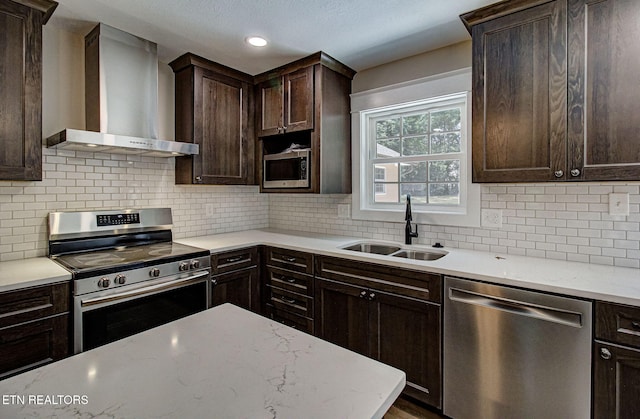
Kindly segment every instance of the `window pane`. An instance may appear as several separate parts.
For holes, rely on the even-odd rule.
[[[400,118],[395,118],[393,119],[381,120],[376,122],[376,138],[381,139],[383,138],[398,137],[400,136]]]
[[[459,152],[461,151],[461,140],[459,132],[452,132],[454,133],[439,134],[435,134],[431,136],[431,150],[432,154]]]
[[[424,134],[428,133],[428,118],[427,114],[423,114],[419,115],[415,115],[406,117],[403,118],[403,134],[404,136]]]
[[[429,185],[429,204],[450,205],[460,205],[460,196],[459,183],[433,183]]]
[[[398,190],[399,188],[397,183],[386,183],[382,184],[375,184],[374,189],[374,203],[398,203]]]
[[[399,157],[400,153],[400,141],[399,137],[394,139],[378,140],[376,144],[376,156],[379,158]]]
[[[455,131],[461,129],[461,125],[460,108],[452,109],[434,112],[431,113],[431,132],[438,132]]]
[[[427,179],[427,167],[426,162],[413,162],[411,163],[401,163],[400,168],[401,182],[422,182],[426,183]]]
[[[417,155],[425,155],[429,154],[429,148],[428,137],[424,136],[419,137],[403,138],[402,153],[404,156]]]
[[[429,162],[429,182],[458,182],[460,179],[460,160],[438,160]]]
[[[406,202],[406,195],[409,194],[411,195],[411,203],[427,203],[427,195],[426,197],[427,188],[425,183],[402,183],[400,186],[401,190],[402,202]]]
[[[374,164],[374,176],[376,181],[394,182],[398,182],[398,163],[385,163],[381,164]],[[384,178],[379,178],[376,176],[384,176]]]

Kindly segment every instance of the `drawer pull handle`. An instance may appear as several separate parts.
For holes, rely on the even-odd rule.
[[[610,351],[606,348],[601,348],[600,351],[600,355],[603,359],[607,360],[611,359],[612,355]]]
[[[296,283],[296,279],[295,278],[291,278],[283,277],[282,279],[289,283],[293,284]]]
[[[288,304],[295,304],[296,302],[296,300],[295,299],[291,299],[284,296],[281,296],[280,299],[284,302]]]
[[[283,261],[288,262],[295,262],[296,260],[296,258],[294,257],[289,257],[283,256],[282,259]]]
[[[226,261],[228,263],[232,263],[237,262],[241,260],[242,260],[242,256],[238,256],[238,257],[227,258]]]
[[[633,322],[631,323],[633,328],[637,330],[640,330],[640,322],[635,321],[631,321]]]

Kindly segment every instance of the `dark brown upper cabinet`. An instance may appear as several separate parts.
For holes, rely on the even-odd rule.
[[[640,67],[640,44],[636,41],[640,32],[633,20],[640,10],[640,2],[628,0],[512,0],[498,3],[460,16],[472,35],[473,48],[472,153],[474,182],[524,182],[578,180],[636,180],[640,175],[640,137],[634,134],[640,130],[640,118],[634,110],[634,87]]]
[[[259,84],[257,89],[259,94],[258,107],[258,137],[280,134],[309,129],[313,129],[314,79],[313,65],[282,75],[277,75]]]
[[[42,27],[47,21],[57,6],[58,2],[46,0],[30,1],[14,0],[0,0],[0,49],[2,56],[0,60],[0,153],[0,180],[42,180]]]
[[[261,192],[307,193],[351,193],[351,128],[350,103],[351,81],[356,72],[323,52],[317,52],[309,56],[261,74],[256,75],[254,79],[256,86],[256,120],[258,141],[257,145],[258,179],[262,178],[262,158],[264,154],[279,153],[293,143],[305,145],[311,150],[310,167],[310,186],[306,188],[261,188]]]
[[[253,86],[253,77],[249,75],[195,55],[188,52],[170,63],[175,75],[175,137],[177,141],[191,142],[200,145],[199,155],[176,157],[176,184],[234,184],[239,185],[255,183],[255,173],[254,150],[255,144]]]

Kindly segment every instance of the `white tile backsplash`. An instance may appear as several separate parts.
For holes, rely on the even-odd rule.
[[[173,232],[175,238],[181,238],[250,229],[268,227],[268,197],[259,193],[258,186],[226,186],[174,185],[175,159],[147,157],[114,154],[62,151],[43,148],[43,181],[33,182],[0,181],[0,261],[47,255],[47,216],[49,212],[102,209],[160,207],[172,207],[174,223]],[[206,205],[213,206],[213,215],[206,216]]]
[[[640,268],[640,182],[610,183],[542,184],[492,184],[482,185],[481,208],[502,209],[502,228],[478,228],[426,225],[419,225],[419,236],[415,243],[427,245],[439,242],[447,247],[471,249],[507,254],[513,254],[627,267]],[[292,194],[274,194],[269,196],[269,225],[273,228],[284,228],[336,235],[343,235],[382,240],[404,241],[403,213],[388,222],[375,222],[338,218],[338,205],[351,203],[351,195],[304,196]],[[608,195],[614,192],[628,193],[630,198],[630,216],[609,216]]]
[[[153,207],[172,207],[174,219],[174,237],[180,238],[267,227],[385,240],[400,241],[404,240],[404,223],[402,214],[386,222],[361,221],[338,217],[338,204],[351,205],[351,195],[260,194],[257,186],[174,185],[174,159],[55,150],[43,148],[43,182],[0,181],[0,261],[46,255],[47,248],[47,213],[57,211]],[[502,210],[502,228],[477,228],[429,225],[420,225],[417,243],[430,245],[437,241],[448,247],[629,267],[640,268],[640,182],[610,183],[542,184],[491,184],[482,186],[482,208]],[[626,216],[609,216],[609,193],[629,193],[630,214]]]

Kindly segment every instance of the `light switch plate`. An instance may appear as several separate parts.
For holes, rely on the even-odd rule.
[[[502,228],[502,210],[496,209],[481,209],[481,225],[484,227],[498,228]]]
[[[609,215],[616,215],[629,216],[629,193],[609,193]]]
[[[350,205],[348,204],[338,204],[338,218],[348,219],[350,216]]]

